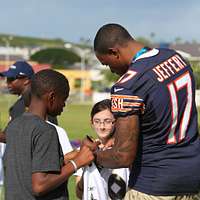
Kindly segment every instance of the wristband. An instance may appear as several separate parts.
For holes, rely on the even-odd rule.
[[[69,162],[73,165],[74,169],[74,173],[75,172],[79,169],[78,168],[75,162],[73,161],[75,160],[69,160]]]

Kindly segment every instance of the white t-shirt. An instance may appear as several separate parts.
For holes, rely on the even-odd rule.
[[[67,134],[65,130],[62,128],[48,121],[47,122],[55,127],[57,131],[59,139],[60,144],[62,148],[63,153],[65,156],[65,154],[70,152],[74,150],[73,149],[70,142]]]
[[[4,177],[3,168],[3,161],[2,161],[5,150],[6,144],[2,143],[0,143],[0,186],[4,185],[3,184]]]
[[[80,176],[83,175],[84,188],[82,200],[94,199],[101,200],[106,200],[110,199],[109,194],[109,190],[115,191],[113,192],[116,193],[120,192],[121,188],[119,183],[111,180],[110,179],[111,176],[116,175],[122,179],[125,184],[125,191],[123,192],[126,192],[128,188],[128,183],[130,171],[129,168],[121,168],[117,169],[103,168],[99,171],[94,163],[91,164],[93,165],[85,167],[84,170],[81,168],[76,172],[76,176]],[[109,186],[109,182],[111,183]],[[108,188],[110,187],[111,189]]]

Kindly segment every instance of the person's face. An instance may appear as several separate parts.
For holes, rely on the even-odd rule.
[[[15,78],[13,77],[8,77],[7,80],[7,86],[9,90],[10,93],[13,94],[21,95],[23,91],[25,86],[25,81],[26,83],[27,79],[26,77]]]
[[[114,127],[115,123],[114,125],[115,120],[113,114],[109,111],[111,110],[108,109],[101,111],[97,113],[94,115],[92,121],[91,119],[92,126],[97,135],[99,139],[104,141],[108,139],[110,135],[113,131]]]
[[[102,65],[106,65],[109,66],[110,69],[112,73],[115,73],[121,76],[122,75],[128,70],[128,67],[125,63],[123,59],[120,54],[116,51],[117,52],[112,51],[114,52],[111,51],[111,53],[105,54],[101,54],[97,52],[95,52],[96,54],[96,56],[101,63]]]
[[[56,116],[61,114],[63,111],[64,106],[65,108],[65,103],[67,99],[68,95],[69,94],[65,95],[59,95],[53,92],[49,98],[48,105],[48,114],[52,116]]]

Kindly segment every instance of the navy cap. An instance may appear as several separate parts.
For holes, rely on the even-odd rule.
[[[12,77],[16,78],[22,76],[28,77],[30,79],[34,74],[33,67],[32,69],[31,65],[24,61],[18,61],[16,62],[12,65],[10,66],[8,70],[0,73],[0,76],[2,76],[10,78]]]

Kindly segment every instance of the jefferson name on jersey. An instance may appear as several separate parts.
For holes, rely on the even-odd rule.
[[[175,55],[171,57],[167,60],[153,68],[152,70],[156,73],[157,77],[157,80],[160,82],[162,82],[170,77],[181,70],[182,69],[188,65],[182,60],[180,56],[176,54],[177,55]]]

